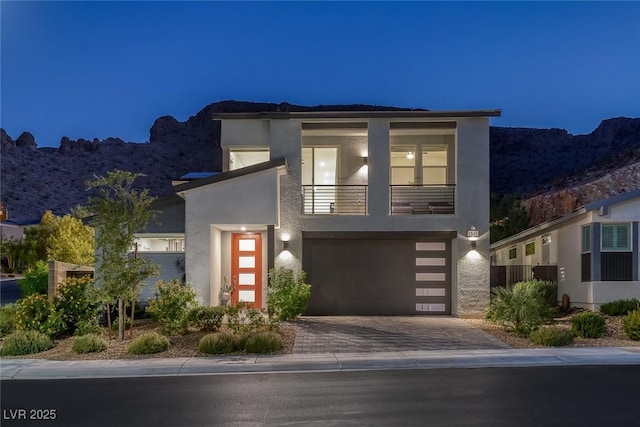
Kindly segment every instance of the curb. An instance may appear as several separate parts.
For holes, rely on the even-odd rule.
[[[143,359],[129,360],[125,359],[92,361],[53,361],[41,359],[0,359],[0,380],[115,378],[150,376],[174,376],[285,372],[328,372],[369,370],[485,368],[547,366],[594,365],[640,365],[640,347],[601,348],[584,347],[576,348],[469,350],[449,350],[370,353],[341,353],[299,354],[272,356],[197,357],[166,359]]]

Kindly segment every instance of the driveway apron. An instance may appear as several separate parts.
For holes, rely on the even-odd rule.
[[[347,353],[433,350],[452,350],[503,349],[511,347],[479,329],[472,326],[460,319],[452,317],[428,316],[385,317],[379,316],[304,316],[295,323],[298,329],[293,354],[316,353]]]

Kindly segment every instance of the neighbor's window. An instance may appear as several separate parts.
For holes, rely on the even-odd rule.
[[[525,245],[525,255],[527,255],[527,256],[535,254],[535,242],[530,242]]]
[[[515,248],[510,248],[509,251],[508,256],[510,260],[512,259],[516,259],[517,255],[517,249]]]
[[[591,252],[591,227],[592,226],[589,225],[582,227],[581,252],[584,253]]]
[[[602,251],[631,251],[630,240],[630,224],[626,223],[627,224],[602,224]]]

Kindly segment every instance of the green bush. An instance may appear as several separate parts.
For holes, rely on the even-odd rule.
[[[532,282],[534,287],[537,287],[539,291],[543,296],[545,300],[550,307],[554,308],[558,306],[557,289],[557,283],[550,281],[534,280],[530,282]]]
[[[31,354],[40,352],[48,349],[52,347],[51,339],[45,334],[32,330],[18,330],[7,337],[0,352],[1,356],[14,356]]]
[[[202,337],[199,342],[198,348],[200,352],[208,354],[225,354],[234,352],[236,349],[236,340],[233,335],[222,332],[208,334]]]
[[[623,317],[623,328],[625,333],[629,339],[634,340],[640,340],[640,310],[635,310],[628,314],[627,316]]]
[[[570,331],[554,326],[543,327],[531,332],[529,338],[534,344],[554,347],[565,346],[569,345],[573,339],[573,335]]]
[[[585,312],[575,315],[572,319],[572,332],[577,336],[584,338],[599,338],[605,333],[606,327],[605,320],[600,314],[591,312]]]
[[[90,334],[100,334],[101,328],[97,320],[82,320],[77,323],[75,328],[74,335],[79,336]]]
[[[305,311],[311,292],[311,285],[305,283],[306,275],[303,271],[296,275],[292,269],[279,268],[269,270],[269,286],[267,294],[267,302],[270,314],[283,321],[293,319],[301,314]]]
[[[499,287],[494,289],[489,309],[486,315],[487,319],[502,326],[506,329],[515,331],[519,336],[527,336],[533,331],[552,318],[554,310],[548,303],[549,299],[546,292],[549,288],[540,281],[529,281],[527,282],[520,282],[508,288]]]
[[[263,330],[267,328],[267,323],[263,314],[258,310],[252,308],[250,304],[241,302],[234,306],[227,307],[227,325],[235,334],[249,334],[258,331]]]
[[[115,331],[117,331],[119,327],[119,317],[115,317],[112,321],[111,325],[111,329]],[[130,317],[126,316],[125,319],[125,330],[129,330],[131,327],[131,321]]]
[[[48,262],[40,260],[31,268],[26,271],[23,278],[17,280],[18,287],[21,289],[22,295],[24,297],[34,294],[41,294],[46,295],[48,292],[48,275],[49,271]]]
[[[86,334],[75,338],[72,346],[72,350],[76,353],[80,354],[89,353],[95,353],[103,351],[107,348],[107,343],[104,339],[99,336],[95,334]]]
[[[269,331],[261,331],[253,334],[248,337],[244,346],[246,353],[270,353],[282,349],[282,340],[279,334]]]
[[[128,348],[128,353],[133,354],[149,354],[158,353],[167,350],[170,344],[168,338],[155,332],[147,332],[132,340]]]
[[[159,322],[163,327],[165,332],[169,334],[182,334],[187,332],[189,323],[188,316],[189,312],[197,303],[195,291],[187,284],[182,284],[179,280],[175,279],[170,282],[158,281],[155,293],[155,298],[149,300],[147,311],[153,319]]]
[[[15,304],[8,304],[6,305],[0,306],[0,337],[6,336],[11,333],[15,330],[15,317],[17,308]]]
[[[189,311],[188,318],[190,324],[201,330],[216,331],[221,327],[226,311],[224,307],[218,307],[198,306],[193,308]]]
[[[606,303],[600,306],[600,312],[607,315],[612,316],[618,316],[625,315],[634,310],[640,309],[640,301],[634,297],[633,299],[629,299],[617,300]]]
[[[17,306],[15,315],[16,329],[21,330],[32,330],[40,332],[52,337],[59,334],[64,331],[64,324],[59,313],[55,309],[54,304],[45,295],[37,294],[33,294],[22,299],[15,305]]]
[[[78,323],[96,320],[103,306],[104,301],[99,290],[95,288],[94,281],[90,276],[76,278],[67,278],[56,286],[56,294],[53,301],[55,308],[60,314],[65,326],[65,331],[72,332],[75,330]]]

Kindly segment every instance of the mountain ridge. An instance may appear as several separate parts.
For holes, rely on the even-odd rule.
[[[303,106],[286,103],[257,103],[246,101],[225,100],[209,104],[183,122],[168,115],[158,117],[151,126],[149,143],[128,142],[116,137],[73,140],[63,136],[58,147],[37,147],[35,136],[25,131],[15,140],[0,128],[1,154],[1,200],[13,219],[38,219],[46,209],[62,215],[73,206],[86,203],[85,182],[116,168],[145,174],[137,186],[149,188],[152,194],[159,196],[172,194],[171,181],[191,171],[221,171],[220,122],[210,119],[214,113],[277,111],[309,111],[328,110],[335,111],[366,110],[407,111],[416,109],[359,104]],[[527,199],[575,187],[602,177],[614,171],[640,162],[640,118],[620,118],[604,119],[592,133],[583,135],[572,135],[563,129],[490,127],[491,154],[491,191],[503,194],[517,193],[527,195]],[[546,203],[530,202],[529,208],[549,211],[538,216],[536,220],[558,214],[559,210],[548,207],[548,196]],[[608,182],[612,189],[600,193],[620,192],[637,181],[625,186],[625,173]],[[578,200],[587,200],[582,195]]]

